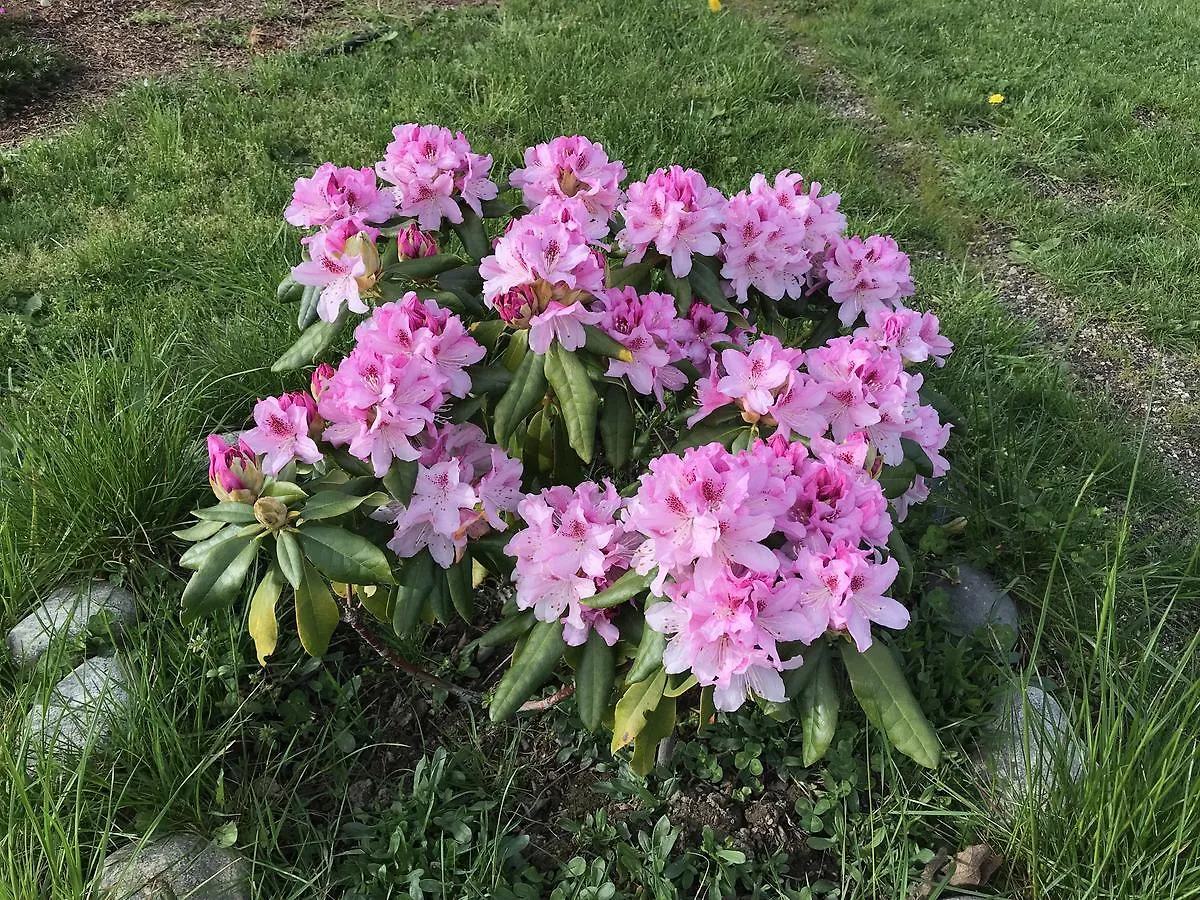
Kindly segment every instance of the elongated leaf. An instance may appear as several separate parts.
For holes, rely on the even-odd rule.
[[[614,359],[626,362],[632,362],[632,355],[629,350],[606,333],[593,325],[585,325],[585,347],[588,351],[608,359]]]
[[[394,263],[386,268],[382,273],[382,278],[390,280],[428,279],[450,270],[464,265],[464,260],[453,254],[444,253],[431,256],[411,258]]]
[[[300,285],[290,273],[277,285],[276,297],[279,302],[292,302],[298,299],[305,286]]]
[[[434,589],[435,579],[442,577],[441,571],[426,548],[415,556],[405,560],[399,574],[393,618],[393,626],[396,633],[401,636],[411,633],[421,619]]]
[[[219,546],[243,536],[239,534],[241,526],[222,523],[218,523],[222,529],[212,536],[194,544],[182,554],[179,561],[181,566],[196,571],[203,567],[209,555]]]
[[[333,323],[320,320],[308,326],[295,342],[271,367],[271,372],[280,372],[289,371],[312,363],[316,357],[331,345],[343,328],[348,317],[348,310],[344,307]]]
[[[642,575],[631,569],[606,589],[593,596],[579,601],[584,605],[596,609],[608,608],[618,605],[638,595],[648,589],[650,583],[654,577],[654,572]]]
[[[667,641],[667,636],[646,625],[643,629],[636,654],[625,681],[630,684],[644,680],[662,667],[663,654]]]
[[[343,515],[361,506],[366,497],[330,490],[317,492],[308,501],[301,510],[301,521],[321,520]]]
[[[366,586],[360,586],[356,591],[356,595],[361,605],[371,613],[378,621],[391,624],[393,620],[395,596],[395,592],[382,587]]]
[[[915,564],[908,546],[900,532],[899,528],[894,527],[889,536],[887,544],[890,554],[898,562],[899,570],[893,592],[896,597],[900,598],[908,596],[912,591],[915,575]]]
[[[517,710],[552,674],[565,648],[562,636],[563,627],[560,621],[547,623],[539,621],[519,643],[509,668],[501,680],[489,704],[489,716],[493,722],[503,721],[512,716]]]
[[[698,713],[698,721],[697,734],[702,734],[714,721],[717,711],[715,707],[714,695],[715,691],[713,686],[706,686],[701,689]]]
[[[933,464],[925,450],[914,440],[907,438],[900,438],[905,458],[913,463],[918,474],[926,478],[930,478],[934,476]]]
[[[384,486],[396,501],[407,505],[411,500],[419,472],[419,463],[415,460],[410,461],[394,460],[382,481]]]
[[[224,528],[226,523],[219,520],[202,520],[192,526],[172,532],[173,536],[186,541],[193,542],[202,541],[211,537]]]
[[[530,352],[525,356],[517,370],[509,387],[496,405],[493,427],[497,444],[506,445],[520,423],[544,399],[547,383],[545,373],[546,357]]]
[[[469,624],[473,623],[475,614],[474,589],[472,583],[472,560],[469,550],[463,557],[446,571],[446,583],[453,606],[463,620]]]
[[[303,647],[310,656],[320,657],[325,654],[332,635],[340,619],[339,609],[325,581],[312,565],[305,563],[300,587],[295,592],[295,607],[297,631]]]
[[[563,416],[571,446],[585,463],[591,463],[595,439],[598,398],[595,388],[579,358],[556,342],[552,344],[545,358],[545,375],[554,392]]]
[[[331,580],[352,584],[392,584],[392,578],[389,565],[383,552],[366,538],[335,526],[307,524],[299,529],[298,536],[305,555],[323,574]]]
[[[305,286],[299,298],[299,308],[297,318],[297,326],[302,332],[318,319],[318,307],[321,291],[320,286]]]
[[[489,362],[484,362],[469,366],[466,370],[471,379],[471,393],[477,396],[485,394],[490,395],[502,395],[512,383],[513,378],[512,373],[505,367]]]
[[[698,259],[693,259],[693,263],[687,278],[696,295],[715,308],[724,309],[730,305],[721,286],[720,279],[716,271],[703,263]]]
[[[818,639],[812,645],[803,649],[802,655],[803,661],[801,666],[782,672],[787,697],[793,700],[799,698],[821,668],[822,662],[829,654],[829,648],[827,640],[823,637]]]
[[[522,637],[532,628],[536,621],[532,610],[527,610],[504,618],[480,637],[476,642],[479,647],[491,648],[512,642]]]
[[[237,538],[221,544],[210,553],[201,568],[189,580],[182,597],[182,617],[184,624],[189,624],[223,606],[229,605],[233,600],[257,554],[259,543],[249,538]]]
[[[292,481],[285,481],[272,478],[268,480],[261,495],[275,498],[286,504],[290,505],[307,498],[309,494]]]
[[[638,285],[649,277],[654,268],[660,264],[664,258],[660,255],[649,251],[645,259],[637,263],[619,268],[609,269],[606,275],[606,285],[610,288],[620,288],[630,285]]]
[[[620,469],[626,465],[631,456],[634,442],[636,418],[632,400],[627,389],[619,385],[609,384],[604,387],[603,407],[600,423],[600,434],[605,455],[610,465],[615,469]]]
[[[861,654],[852,643],[843,642],[841,647],[842,656],[853,690],[870,722],[886,734],[897,749],[926,768],[935,769],[940,761],[941,745],[935,732],[918,705],[892,651],[877,640]]]
[[[219,503],[214,506],[194,511],[193,515],[203,520],[240,524],[248,524],[255,521],[253,507],[247,504],[229,501]]]
[[[480,261],[490,253],[490,247],[482,220],[473,210],[464,204],[459,204],[462,211],[463,219],[461,223],[451,223],[454,230],[458,235],[467,251],[476,262]]]
[[[894,499],[902,495],[912,484],[917,474],[915,463],[906,458],[898,466],[885,466],[878,479],[880,485],[886,497],[890,499]]]
[[[834,678],[830,656],[826,654],[822,656],[811,679],[797,702],[802,731],[803,745],[802,761],[805,766],[812,766],[826,754],[836,732],[840,702]]]
[[[720,443],[728,447],[747,427],[744,422],[739,420],[735,422],[711,423],[702,422],[684,432],[677,443],[672,448],[672,453],[681,454],[687,449],[704,446],[712,442]]]
[[[615,678],[615,652],[594,628],[583,647],[582,653],[575,675],[577,709],[583,724],[591,732],[597,731],[603,723],[610,701]]]
[[[428,608],[432,613],[433,619],[447,625],[454,621],[454,611],[447,581],[447,571],[438,564],[434,570],[434,576],[428,600]]]
[[[657,707],[662,700],[667,678],[665,671],[660,669],[653,677],[627,686],[623,695],[616,705],[611,751],[614,753],[634,740],[646,724],[646,715]]]
[[[674,698],[664,696],[657,706],[646,715],[645,724],[634,739],[634,750],[631,761],[631,768],[637,774],[645,776],[654,768],[658,745],[673,732],[676,721],[677,703]]]
[[[266,658],[275,651],[278,640],[278,623],[276,617],[276,605],[285,583],[285,579],[278,565],[272,563],[252,596],[248,617],[248,630],[255,644],[257,658],[261,666],[266,666]]]
[[[303,571],[303,554],[295,533],[289,530],[284,530],[276,533],[276,558],[282,572],[289,584],[295,589],[300,587]]]

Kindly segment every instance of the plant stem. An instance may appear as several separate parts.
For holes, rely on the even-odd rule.
[[[372,648],[383,660],[393,667],[430,686],[444,690],[470,703],[481,704],[483,700],[482,693],[458,686],[426,671],[405,659],[385,644],[382,638],[371,630],[364,621],[360,610],[347,601],[343,606],[344,618],[368,646]],[[574,684],[566,684],[544,699],[526,701],[517,712],[538,712],[547,710],[573,695],[575,691]]]

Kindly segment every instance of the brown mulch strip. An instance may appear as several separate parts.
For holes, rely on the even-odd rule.
[[[255,56],[296,47],[307,32],[316,26],[338,23],[343,13],[341,0],[317,3],[310,0],[14,0],[8,0],[8,15],[27,20],[35,36],[73,62],[74,74],[49,94],[0,121],[0,146],[13,145],[29,137],[49,133],[75,121],[81,113],[130,83],[180,72],[196,66],[226,68],[244,66]]]

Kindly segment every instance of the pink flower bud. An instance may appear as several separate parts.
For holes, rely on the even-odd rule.
[[[310,389],[312,396],[315,400],[319,401],[321,396],[330,380],[335,374],[335,370],[329,363],[321,363],[311,375]]]
[[[508,324],[521,328],[528,327],[531,318],[539,312],[540,304],[531,286],[527,285],[520,285],[494,298],[494,305],[501,319]]]
[[[400,260],[420,258],[436,255],[441,251],[433,237],[420,230],[416,223],[412,223],[397,233],[397,243],[398,255]]]
[[[254,502],[263,486],[264,476],[255,454],[245,442],[239,439],[236,445],[227,444],[221,436],[213,434],[208,437],[207,446],[209,457],[209,480],[214,494],[219,501]]]

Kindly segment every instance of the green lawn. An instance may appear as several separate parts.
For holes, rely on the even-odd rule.
[[[0,627],[6,628],[67,575],[98,572],[126,580],[143,600],[136,692],[150,712],[117,738],[114,751],[53,786],[25,779],[11,741],[25,708],[55,673],[30,678],[0,666],[0,780],[14,783],[0,803],[0,898],[80,897],[95,861],[123,835],[187,826],[223,836],[252,857],[260,897],[550,897],[696,897],[902,897],[933,850],[989,840],[1010,859],[996,884],[1003,897],[1200,897],[1200,872],[1186,851],[1196,835],[1196,600],[1200,585],[1189,514],[1166,477],[1138,454],[1138,434],[1088,399],[996,300],[993,288],[962,262],[966,229],[936,192],[914,189],[869,136],[815,103],[816,83],[764,27],[734,10],[713,16],[703,2],[517,0],[497,9],[466,9],[389,22],[398,34],[349,57],[272,57],[239,76],[207,74],[176,85],[139,86],[65,134],[0,157],[0,339],[6,366],[0,388]],[[976,734],[1005,661],[980,644],[948,639],[933,604],[916,599],[916,624],[896,642],[951,753],[938,774],[918,773],[848,715],[827,764],[807,772],[793,756],[794,727],[744,713],[704,737],[683,731],[674,769],[643,782],[555,713],[498,729],[380,669],[341,631],[324,663],[305,661],[289,629],[269,669],[260,673],[236,616],[189,635],[178,623],[178,543],[168,536],[202,495],[201,436],[242,424],[252,398],[286,383],[264,368],[292,340],[293,312],[274,300],[274,286],[297,254],[296,233],[280,221],[293,179],[326,159],[362,166],[378,157],[395,122],[432,121],[463,130],[507,172],[527,144],[565,132],[599,139],[638,176],[670,161],[699,168],[724,190],[738,190],[756,170],[797,169],[839,191],[856,230],[892,232],[914,255],[919,301],[938,312],[958,349],[937,381],[961,411],[948,487],[905,530],[928,572],[959,556],[993,568],[1027,605],[1020,671],[1052,674],[1070,695],[1090,762],[1082,782],[1013,817],[982,801],[960,745]],[[767,807],[787,813],[786,840],[755,839],[745,859],[667,802],[672,793],[727,797],[734,818]],[[1184,296],[1160,291],[1137,314],[1151,325]],[[466,659],[442,674],[469,681],[498,662]],[[1007,104],[979,115],[1018,115],[1019,86],[999,83]],[[1009,180],[996,169],[989,202],[1006,215]],[[928,525],[935,505],[962,526]],[[947,173],[951,193],[969,180],[964,170]],[[673,827],[684,829],[673,854],[664,854]]]

